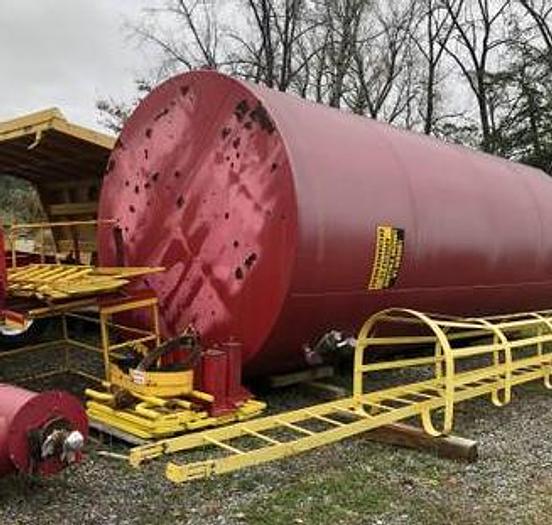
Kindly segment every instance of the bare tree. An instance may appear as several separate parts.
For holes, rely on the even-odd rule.
[[[373,118],[379,118],[393,123],[409,106],[416,95],[412,92],[412,85],[407,81],[409,89],[405,91],[404,79],[412,79],[413,57],[411,51],[410,37],[415,16],[414,2],[395,1],[390,2],[382,2],[374,8],[364,24],[362,35],[354,51],[354,88],[348,104],[354,112],[361,114],[367,114]]]
[[[477,145],[487,151],[529,160],[536,165],[546,165],[552,149],[552,130],[548,130],[552,106],[551,82],[552,70],[552,9],[549,0],[215,0],[164,0],[162,7],[145,11],[146,17],[133,31],[138,38],[160,50],[161,61],[151,77],[138,82],[138,96],[148,92],[156,82],[178,71],[202,68],[214,69],[376,119]],[[117,131],[135,103],[125,104],[107,98],[98,102],[105,125]],[[442,81],[456,69],[461,80],[450,87]],[[460,109],[455,100],[466,100],[465,92],[475,95]]]
[[[510,3],[510,0],[439,0],[442,6],[448,13],[453,29],[451,36],[444,46],[445,50],[459,68],[469,87],[475,96],[478,110],[482,137],[481,146],[484,151],[493,152],[494,148],[492,136],[492,127],[489,112],[489,102],[488,89],[490,58],[491,53],[504,44],[505,40],[499,33],[498,23]]]
[[[420,54],[424,63],[423,83],[424,99],[421,103],[421,109],[423,121],[423,130],[425,134],[430,135],[437,120],[436,113],[437,90],[442,78],[440,68],[447,44],[454,28],[449,10],[443,7],[438,0],[413,0],[419,4],[416,22],[414,26],[411,40]]]
[[[252,30],[244,32],[237,28],[229,31],[228,38],[238,44],[231,56],[230,64],[234,66],[232,72],[249,79],[283,91],[299,86],[298,93],[304,92],[304,77],[317,52],[313,42],[307,42],[312,36],[320,22],[313,14],[311,3],[305,0],[244,0],[242,7]]]
[[[368,7],[372,3],[368,0],[334,0],[329,2],[318,2],[319,9],[322,13],[322,19],[325,32],[324,47],[327,82],[329,87],[327,104],[333,107],[340,107],[346,88],[346,81],[351,65],[359,44],[359,32],[362,20]]]
[[[149,8],[144,8],[145,22],[132,28],[134,35],[144,42],[151,44],[162,51],[164,58],[160,68],[162,73],[169,74],[175,70],[182,68],[189,70],[198,67],[216,69],[222,65],[219,55],[220,25],[220,14],[215,10],[214,3],[202,0],[167,0],[163,7]],[[170,17],[172,23],[168,26],[160,26],[159,21],[161,17]]]
[[[546,49],[546,55],[551,65],[552,63],[552,3],[548,0],[517,0],[531,18],[542,38]]]

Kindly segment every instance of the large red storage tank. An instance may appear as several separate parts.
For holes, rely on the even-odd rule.
[[[117,218],[124,232],[127,265],[166,266],[168,272],[147,279],[147,284],[160,294],[164,334],[173,336],[192,321],[208,342],[235,337],[244,343],[245,373],[256,374],[286,370],[303,365],[302,345],[333,329],[356,331],[368,314],[391,305],[469,315],[552,307],[552,180],[540,171],[332,109],[212,72],[198,71],[174,77],[154,90],[138,107],[125,126],[110,160],[101,195],[100,219]],[[109,232],[100,232],[100,253],[103,264],[116,264],[115,251]]]

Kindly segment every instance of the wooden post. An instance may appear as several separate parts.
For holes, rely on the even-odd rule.
[[[310,381],[305,383],[304,382],[304,387],[314,392],[320,397],[324,399],[333,400],[344,398],[347,396],[347,390],[346,388],[328,383],[317,381]]]
[[[271,388],[281,388],[332,377],[334,374],[334,368],[331,366],[319,366],[292,373],[268,376],[267,386]]]
[[[478,458],[477,442],[472,440],[457,436],[452,435],[440,437],[432,437],[425,433],[423,429],[400,423],[384,426],[366,433],[362,436],[369,440],[408,448],[430,451],[441,457],[456,460],[473,462]]]

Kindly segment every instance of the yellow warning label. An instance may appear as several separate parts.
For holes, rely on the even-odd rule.
[[[397,280],[402,261],[404,250],[404,230],[396,227],[384,225],[378,225],[376,232],[375,257],[368,289],[375,290],[387,289],[393,286]]]

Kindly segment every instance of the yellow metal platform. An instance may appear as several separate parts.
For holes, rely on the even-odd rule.
[[[152,396],[143,396],[134,391],[126,391],[134,400],[125,408],[115,407],[115,396],[109,393],[88,389],[85,393],[89,399],[87,403],[87,413],[90,419],[137,437],[148,440],[158,439],[208,427],[223,425],[237,421],[242,421],[259,415],[266,407],[265,403],[254,400],[249,400],[232,412],[218,417],[210,417],[207,410],[201,408],[200,402],[204,402],[211,397],[202,392],[192,391],[189,395],[172,398],[164,398]]]

